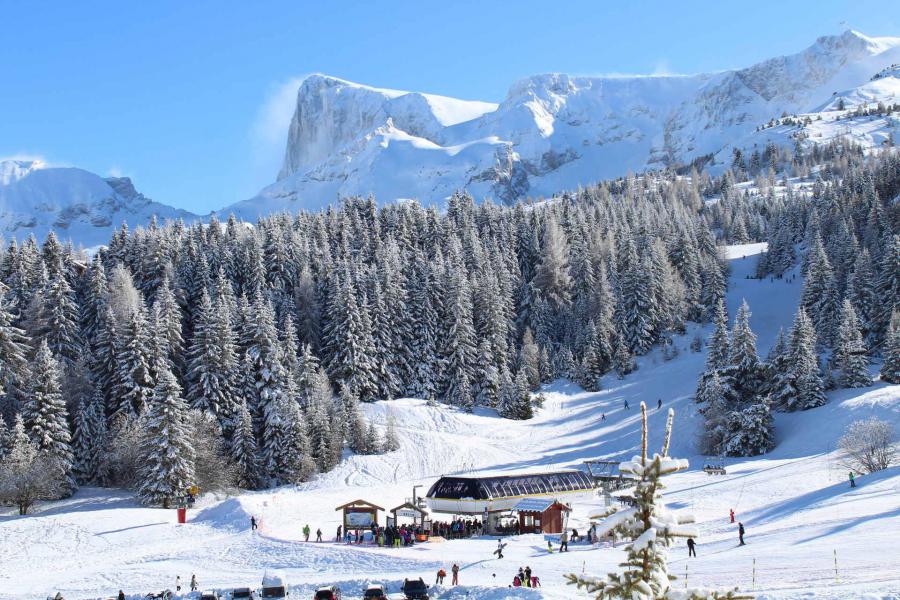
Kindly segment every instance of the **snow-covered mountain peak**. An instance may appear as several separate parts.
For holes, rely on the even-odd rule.
[[[114,228],[124,222],[132,226],[143,225],[154,215],[161,220],[179,218],[187,220],[197,217],[189,212],[154,202],[136,190],[128,177],[106,178],[79,168],[47,166],[43,161],[8,160],[0,162],[0,233],[22,239],[31,234],[41,238],[54,229],[59,237],[88,246],[107,243]]]
[[[547,195],[625,173],[687,162],[707,154],[719,155],[775,117],[818,110],[844,91],[869,83],[873,75],[900,60],[900,38],[867,36],[853,30],[838,35],[824,36],[796,54],[776,57],[741,69],[706,74],[645,76],[576,76],[563,73],[542,73],[513,82],[501,104],[465,101],[431,94],[378,88],[319,74],[309,77],[300,85],[279,180],[252,199],[227,208],[248,219],[277,210],[321,207],[343,196],[375,194],[381,202],[414,197],[426,204],[442,204],[454,190],[466,189],[477,198],[491,197],[502,202]],[[860,93],[860,98],[890,97],[893,77],[888,77]]]
[[[30,159],[26,160],[16,159],[7,159],[5,160],[0,160],[0,185],[8,185],[26,176],[37,169],[46,168],[47,164],[43,161],[39,159]]]

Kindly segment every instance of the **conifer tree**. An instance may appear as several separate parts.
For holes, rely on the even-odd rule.
[[[866,387],[872,384],[868,371],[867,351],[860,332],[860,324],[852,304],[849,299],[845,299],[842,307],[841,320],[833,359],[834,365],[839,371],[838,384],[849,388]]]
[[[45,339],[51,351],[62,364],[64,369],[69,369],[73,366],[81,351],[80,333],[78,323],[78,312],[72,289],[65,277],[61,274],[49,282],[44,293],[40,316],[41,328],[38,339]]]
[[[238,473],[238,482],[241,487],[248,489],[255,489],[259,483],[259,472],[258,451],[252,418],[246,402],[242,400],[239,405],[236,417],[236,423],[230,445],[230,454]]]
[[[65,480],[63,487],[64,493],[70,494],[78,488],[72,475],[74,458],[68,421],[68,415],[61,391],[61,374],[59,365],[49,348],[46,340],[42,340],[34,356],[27,394],[27,400],[22,409],[25,425],[31,438],[40,452],[54,459],[61,469]]]
[[[21,391],[28,381],[27,342],[24,331],[13,324],[14,320],[4,292],[0,289],[0,394],[0,417],[18,412],[18,405],[22,398]]]
[[[188,408],[175,377],[165,364],[161,362],[156,366],[157,380],[148,408],[146,424],[145,441],[141,448],[140,484],[138,494],[142,501],[149,505],[160,505],[165,509],[183,499],[189,487],[195,483],[194,463],[195,455],[187,419]]]
[[[900,313],[895,312],[891,320],[891,323],[886,336],[883,353],[884,359],[880,374],[883,381],[896,384],[900,384]]]
[[[148,327],[145,310],[141,308],[132,312],[121,330],[117,330],[118,338],[115,343],[116,351],[114,365],[116,369],[111,387],[111,398],[115,403],[114,415],[134,416],[139,415],[145,408],[149,399],[154,393],[155,381],[154,374],[151,368],[152,352],[151,336]]]
[[[781,405],[787,410],[805,410],[823,405],[826,401],[816,347],[816,336],[812,323],[802,306],[798,310],[790,336],[790,361],[789,370],[780,388],[776,389],[776,397]]]
[[[567,575],[569,582],[593,595],[599,600],[619,598],[623,600],[660,600],[680,598],[687,600],[735,600],[752,597],[738,594],[736,590],[725,592],[696,589],[681,590],[674,587],[675,577],[668,572],[668,549],[678,537],[697,537],[692,516],[672,513],[662,500],[662,477],[688,468],[688,461],[668,457],[674,412],[670,409],[661,453],[648,456],[648,435],[646,406],[642,401],[642,451],[629,462],[620,463],[620,471],[630,474],[638,480],[633,498],[633,506],[619,510],[614,506],[597,528],[597,535],[603,536],[613,532],[632,541],[624,547],[628,557],[620,566],[626,569],[622,572],[613,572],[601,578]]]
[[[393,412],[389,408],[386,417],[386,422],[384,439],[383,452],[390,452],[400,449],[400,443],[396,429],[396,418]]]

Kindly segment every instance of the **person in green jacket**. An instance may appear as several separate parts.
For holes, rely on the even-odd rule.
[[[310,528],[308,524],[306,524],[302,530],[305,538],[305,541],[308,542],[309,540],[310,532]]]
[[[854,474],[851,470],[849,473],[849,479],[851,489],[856,487]]]

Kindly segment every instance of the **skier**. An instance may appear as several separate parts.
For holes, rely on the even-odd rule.
[[[446,574],[445,570],[442,568],[440,568],[437,573],[436,580],[436,584],[443,585],[444,577],[445,579]]]
[[[318,542],[322,542],[322,532],[320,528],[318,528],[316,534],[317,536],[316,541]]]
[[[540,587],[540,581],[538,577],[534,575],[533,575],[531,579],[531,587]]]
[[[517,579],[520,583],[520,584],[524,586],[525,584],[525,576],[524,571],[522,567],[520,567],[517,575],[516,575],[514,580]]]
[[[452,575],[452,585],[458,585],[458,575],[460,568],[458,564],[454,563],[451,569]]]
[[[258,526],[255,516],[251,516],[250,523],[251,521],[251,531],[257,530]]]
[[[342,536],[342,525],[338,525],[337,530],[336,541],[340,543]]]
[[[191,591],[197,591],[198,587],[198,583],[195,574],[192,574],[190,585],[191,587]]]
[[[531,587],[532,575],[532,571],[530,568],[530,566],[526,566],[524,570],[525,579],[525,583],[526,587]]]
[[[695,544],[695,542],[692,537],[687,539],[687,544],[689,552],[689,557],[694,556],[692,557],[696,557]]]
[[[547,542],[548,550],[548,552],[551,553],[553,552],[552,542],[549,539]]]
[[[661,409],[662,405],[662,400],[660,399],[658,399],[657,410]]]
[[[735,513],[733,509],[730,509],[730,522],[733,524],[735,521]]]
[[[601,422],[604,422],[606,420],[605,413],[601,413]]]
[[[854,474],[851,470],[849,473],[849,479],[851,489],[856,487]]]
[[[125,595],[123,591],[123,590],[120,589],[117,596],[117,600],[125,600]]]
[[[308,524],[306,524],[303,529],[302,531],[304,535],[305,541],[306,542],[308,542],[310,534],[310,528]]]
[[[176,576],[176,592],[180,591],[181,589],[181,584],[180,575],[178,576]]]
[[[739,530],[738,528],[739,536],[739,541],[741,542],[738,544],[742,546],[746,544],[745,543],[744,539],[745,529],[742,523],[738,523],[739,525]]]
[[[503,550],[506,544],[502,543],[502,539],[498,539],[498,544],[497,548],[494,552],[498,559],[502,559],[503,557]]]
[[[559,552],[568,552],[568,534],[564,531],[560,537],[560,547]]]
[[[624,400],[623,402],[624,410],[628,410],[629,409],[629,405],[627,400]]]

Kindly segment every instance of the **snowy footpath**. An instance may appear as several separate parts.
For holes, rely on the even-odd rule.
[[[689,558],[683,544],[670,549],[670,572],[692,586],[738,587],[764,598],[900,598],[900,467],[858,478],[858,488],[850,489],[833,447],[849,422],[874,415],[900,426],[900,387],[878,383],[868,389],[832,391],[827,405],[807,412],[776,415],[778,448],[757,459],[726,459],[727,476],[710,476],[702,471],[703,464],[720,460],[696,455],[695,442],[701,422],[691,399],[705,354],[689,352],[690,341],[700,330],[695,326],[676,340],[679,357],[665,362],[658,349],[639,360],[640,369],[623,380],[607,377],[600,392],[590,394],[562,380],[545,388],[545,404],[532,421],[507,422],[488,411],[467,414],[412,398],[366,405],[367,416],[383,424],[389,408],[397,418],[402,449],[384,456],[351,456],[334,470],[301,487],[244,493],[231,498],[202,497],[184,525],[177,525],[175,511],[143,508],[125,491],[84,488],[70,499],[41,506],[35,516],[0,515],[0,598],[44,598],[60,590],[66,599],[112,597],[122,588],[131,599],[174,586],[176,575],[185,583],[195,573],[204,590],[259,585],[264,570],[275,569],[287,575],[292,597],[311,598],[316,585],[338,584],[346,600],[360,598],[367,582],[383,583],[396,594],[404,577],[423,577],[430,585],[438,569],[460,564],[460,587],[434,587],[433,598],[570,598],[587,596],[564,583],[564,573],[606,573],[625,557],[620,547],[573,544],[569,553],[549,553],[542,535],[508,538],[503,560],[493,556],[497,538],[456,540],[392,550],[334,543],[340,516],[334,507],[361,498],[390,509],[410,497],[415,484],[421,496],[439,475],[579,468],[586,459],[624,460],[639,452],[639,403],[644,400],[650,409],[651,444],[658,446],[669,406],[676,412],[672,455],[689,458],[691,470],[667,478],[666,498],[671,507],[693,513],[698,521],[697,558]],[[749,302],[761,357],[765,355],[780,327],[789,328],[803,284],[749,279],[762,245],[729,248],[727,255],[733,267],[727,308],[732,316],[743,298]],[[540,589],[510,588],[514,573],[527,565],[542,580]],[[568,526],[586,532],[590,514],[600,502],[576,504]],[[747,546],[738,546],[736,526],[729,521],[730,508],[745,526]],[[322,529],[326,543],[302,542],[302,528]],[[260,530],[250,531],[250,515],[260,520]]]

